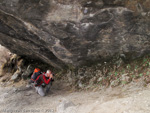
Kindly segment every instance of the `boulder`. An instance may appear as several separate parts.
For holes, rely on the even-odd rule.
[[[20,0],[0,0],[0,44],[6,47],[12,52],[18,54],[18,55],[27,57],[29,59],[40,60],[56,68],[63,69],[70,66],[73,67],[77,67],[86,65],[90,65],[107,60],[114,58],[114,56],[119,56],[122,54],[125,56],[126,60],[134,59],[142,56],[150,52],[150,33],[149,35],[150,27],[150,6],[149,8],[150,1],[146,0],[133,0],[91,0],[93,1],[85,0]]]

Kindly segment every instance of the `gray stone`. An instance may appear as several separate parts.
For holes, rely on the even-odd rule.
[[[17,72],[16,74],[12,75],[11,80],[15,80],[14,81],[18,79],[19,75]]]
[[[74,72],[69,70],[67,74],[66,75],[70,85],[75,84],[76,78],[76,77]]]
[[[61,101],[57,108],[57,111],[55,112],[60,113],[71,113],[69,112],[75,113],[75,104],[72,102],[68,100],[64,99],[63,98],[62,103]]]
[[[146,12],[150,10],[150,8],[146,4],[150,3],[149,1],[144,1],[139,5],[131,0],[127,2],[124,0],[95,0],[90,2],[83,0],[60,0],[52,0],[55,2],[44,0],[13,0],[13,2],[10,0],[2,0],[0,3],[0,44],[8,48],[12,52],[17,54],[21,56],[25,56],[29,59],[40,60],[56,68],[63,69],[69,66],[77,67],[82,66],[95,64],[97,61],[102,62],[105,60],[112,59],[116,55],[123,54],[126,56],[126,60],[129,60],[140,57],[150,52],[150,33],[149,35],[150,27],[150,20],[148,15],[143,16],[139,12]]]
[[[72,83],[72,72],[70,70],[67,74],[68,81],[71,83]]]
[[[78,87],[82,89],[84,86],[79,80],[78,85]]]
[[[29,65],[26,70],[21,74],[23,75],[21,75],[23,79],[27,79],[29,76],[30,75],[33,73],[34,69],[31,65]]]
[[[21,70],[17,70],[12,76],[10,80],[12,81],[16,81],[14,82],[18,81],[21,75]]]
[[[126,73],[121,76],[121,81],[123,81],[127,83],[129,83],[132,79],[130,78],[132,77],[127,74],[129,73]]]
[[[111,81],[110,85],[111,87],[115,87],[119,85],[120,84],[120,80],[119,79]]]
[[[103,77],[99,77],[97,80],[97,82],[99,82],[103,80]]]

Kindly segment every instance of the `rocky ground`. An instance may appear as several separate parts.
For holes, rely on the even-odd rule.
[[[120,59],[116,64],[112,65],[106,63],[102,69],[100,66],[86,67],[80,68],[75,74],[75,70],[69,71],[65,73],[59,72],[61,73],[56,73],[55,77],[56,77],[53,85],[48,95],[44,97],[42,97],[36,93],[34,89],[27,84],[29,80],[24,80],[21,75],[18,75],[17,81],[11,79],[17,71],[14,74],[10,73],[3,73],[0,79],[0,113],[149,113],[150,111],[150,67],[150,59],[149,55],[144,57],[133,61],[128,64],[123,63]],[[9,61],[14,61],[12,56],[5,65],[8,64],[11,66],[11,62]],[[21,59],[16,63],[17,67],[21,67],[18,62],[22,61]],[[5,66],[7,67],[3,69],[9,70],[9,66]],[[27,70],[26,71],[29,73],[33,69]],[[24,75],[29,75],[27,73]]]
[[[118,86],[114,88],[108,87],[107,89],[99,90],[77,91],[75,92],[71,90],[67,84],[68,83],[62,82],[56,82],[56,80],[51,89],[51,91],[46,97],[42,97],[35,93],[34,89],[26,87],[25,88],[25,84],[19,84],[19,83],[15,85],[7,87],[1,87],[0,90],[0,108],[1,112],[0,113],[149,113],[150,111],[150,86],[143,87],[142,83],[140,82],[135,83],[131,82],[131,83],[125,86]]]

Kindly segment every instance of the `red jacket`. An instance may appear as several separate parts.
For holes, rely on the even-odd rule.
[[[45,76],[45,73],[43,73],[37,77],[36,81],[37,85],[35,86],[40,86],[42,83],[49,84],[51,80],[51,79]]]

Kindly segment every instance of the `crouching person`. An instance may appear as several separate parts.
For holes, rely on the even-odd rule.
[[[50,70],[46,70],[48,71],[45,73],[43,73],[38,70],[38,74],[36,75],[37,72],[33,73],[32,77],[31,78],[32,81],[34,81],[34,85],[37,93],[41,95],[41,96],[45,96],[48,92],[50,88],[51,83],[53,79],[53,75]]]

